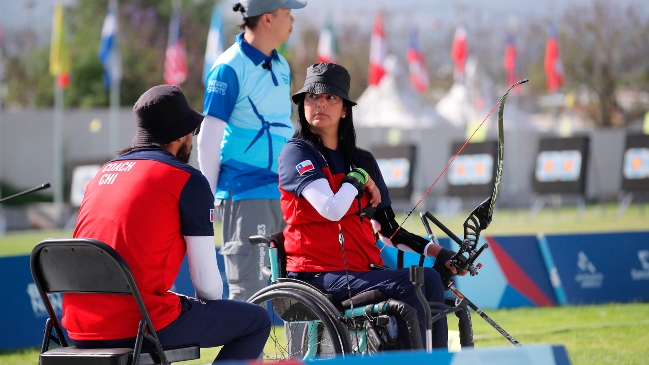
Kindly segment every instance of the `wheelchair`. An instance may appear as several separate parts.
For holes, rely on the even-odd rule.
[[[266,360],[308,359],[325,358],[355,354],[372,354],[382,351],[399,349],[399,340],[396,333],[395,317],[400,316],[406,324],[412,349],[424,349],[415,309],[405,303],[391,299],[378,290],[372,290],[360,293],[342,302],[334,299],[332,295],[307,282],[287,277],[283,234],[279,232],[268,236],[250,236],[250,242],[254,245],[268,245],[269,249],[270,266],[265,269],[265,275],[272,283],[256,293],[247,301],[255,304],[267,306],[273,323],[282,325],[274,325],[262,356]],[[430,323],[452,313],[457,316],[460,335],[460,346],[465,347],[473,347],[473,334],[469,309],[456,298],[447,297],[445,303],[428,303],[433,313]],[[398,262],[402,265],[402,259]]]

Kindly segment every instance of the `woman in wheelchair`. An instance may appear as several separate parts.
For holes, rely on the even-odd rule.
[[[444,289],[440,275],[447,277],[457,274],[447,261],[455,253],[397,226],[387,188],[374,157],[369,152],[356,148],[356,138],[351,108],[357,104],[349,99],[350,76],[345,68],[337,64],[319,63],[308,67],[304,87],[291,97],[298,110],[298,121],[295,135],[282,149],[279,160],[279,179],[282,209],[287,226],[284,231],[286,256],[286,269],[288,277],[307,281],[332,294],[337,300],[342,301],[362,292],[377,289],[387,296],[405,303],[416,309],[422,338],[425,338],[424,310],[409,276],[409,270],[372,270],[383,265],[374,231],[376,230],[383,244],[437,258],[434,267],[425,269],[425,283],[421,289],[429,302],[444,303]],[[433,348],[447,348],[447,319],[442,318],[433,323]],[[403,322],[397,318],[402,348],[410,348],[407,330]]]

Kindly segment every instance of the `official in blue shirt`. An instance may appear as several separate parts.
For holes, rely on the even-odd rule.
[[[198,140],[198,161],[201,170],[206,177],[215,196],[215,203],[223,220],[221,252],[224,256],[230,299],[245,300],[268,283],[260,271],[268,262],[266,248],[251,246],[248,236],[260,234],[267,235],[282,229],[283,223],[279,200],[277,158],[283,146],[294,134],[294,127],[290,118],[292,110],[290,98],[291,75],[288,62],[274,49],[288,40],[294,20],[290,10],[306,6],[305,0],[243,0],[233,6],[233,10],[243,13],[243,20],[239,26],[243,32],[237,36],[234,44],[220,56],[210,70],[207,81],[203,113],[205,117]]]

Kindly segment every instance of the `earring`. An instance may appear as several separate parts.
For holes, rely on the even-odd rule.
[[[343,113],[342,118],[345,118],[346,116],[346,114],[344,114]]]

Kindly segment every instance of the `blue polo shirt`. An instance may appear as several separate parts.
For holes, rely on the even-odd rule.
[[[290,96],[290,84],[291,76],[288,62],[274,50],[269,57],[246,42],[242,33],[236,36],[236,42],[218,58],[209,73],[204,101],[204,114],[218,118],[227,123],[221,145],[221,166],[215,194],[216,199],[227,199],[231,195],[233,200],[252,199],[279,199],[277,157],[286,141],[291,138],[294,132],[294,126],[290,118],[292,111]]]

